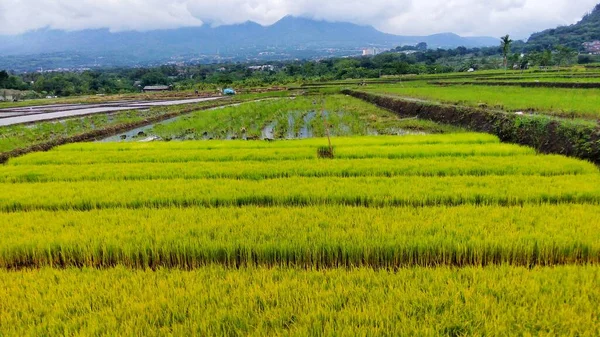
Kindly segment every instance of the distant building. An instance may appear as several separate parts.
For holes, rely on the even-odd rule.
[[[591,54],[600,55],[600,41],[596,40],[597,41],[587,42],[583,43],[583,46],[587,52]]]
[[[260,66],[249,66],[248,69],[254,71],[275,71],[275,67],[272,65],[262,65]]]
[[[154,86],[146,86],[143,88],[143,92],[161,92],[168,91],[172,90],[172,86],[160,85],[156,85]]]
[[[377,48],[365,48],[367,49],[363,49],[362,54],[364,56],[372,56],[380,54],[383,51]]]

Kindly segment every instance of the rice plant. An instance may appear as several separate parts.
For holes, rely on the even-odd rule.
[[[74,267],[79,266],[106,268],[120,265],[135,268],[167,268],[196,269],[213,263],[234,268],[249,266],[313,268],[317,269],[365,267],[380,269],[394,269],[411,266],[479,266],[508,264],[518,266],[600,263],[600,233],[597,226],[600,221],[600,209],[594,205],[553,205],[509,207],[467,205],[457,207],[395,208],[391,207],[375,208],[337,206],[293,207],[225,207],[211,208],[111,209],[87,211],[45,211],[0,213],[0,221],[3,225],[3,238],[0,242],[0,268]]]
[[[0,318],[0,334],[5,336],[48,335],[128,335],[148,336],[183,335],[222,336],[226,335],[261,336],[271,335],[302,336],[340,335],[344,336],[399,335],[483,335],[488,336],[525,335],[566,335],[595,336],[600,330],[598,308],[600,268],[596,266],[541,268],[520,268],[503,266],[490,268],[410,268],[391,272],[368,269],[315,271],[284,268],[258,268],[226,269],[215,265],[189,272],[165,269],[154,271],[120,269],[102,270],[84,268],[61,270],[47,269],[12,272],[0,271]]]

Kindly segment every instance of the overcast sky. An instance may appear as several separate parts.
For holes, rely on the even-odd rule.
[[[265,25],[272,24],[287,14],[331,21],[345,21],[373,26],[385,32],[402,35],[425,35],[443,32],[452,32],[467,36],[484,35],[498,37],[507,33],[518,38],[526,38],[533,32],[557,26],[575,23],[600,0],[0,0],[0,34],[17,34],[36,29],[47,27],[66,30],[77,30],[89,28],[108,28],[113,31],[134,30],[146,30],[207,24],[214,25],[239,23],[249,20]]]

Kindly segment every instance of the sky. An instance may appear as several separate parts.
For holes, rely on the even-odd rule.
[[[526,39],[531,33],[558,26],[573,24],[593,8],[600,0],[0,0],[0,35],[14,35],[37,29],[48,28],[72,31],[93,28],[107,28],[114,31],[166,29],[185,26],[218,25],[241,23],[250,20],[267,26],[287,15],[299,16],[328,21],[340,21],[372,26],[384,32],[401,35],[426,35],[445,32],[452,32],[465,36],[488,36],[497,37],[507,34],[520,39]]]

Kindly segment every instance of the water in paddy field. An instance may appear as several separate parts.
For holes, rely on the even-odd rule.
[[[271,122],[262,129],[261,134],[261,139],[274,139],[274,132],[276,125],[277,127],[277,122]]]
[[[287,119],[287,131],[285,134],[285,139],[304,139],[314,137],[314,132],[311,124],[315,118],[319,118],[322,113],[327,120],[331,112],[312,111],[306,112],[295,111],[288,114]],[[146,141],[163,140],[152,132],[154,127],[159,124],[168,124],[190,116],[178,116],[161,122],[137,128],[112,136],[99,140],[99,142],[117,142]],[[210,132],[204,132],[196,134],[194,130],[190,132],[185,132],[184,136],[172,137],[172,140],[192,140],[196,139],[211,140],[216,139],[235,140],[237,139],[248,140],[246,132],[241,132],[239,137],[235,132],[229,132],[217,135]],[[275,139],[275,132],[278,125],[277,121],[273,121],[266,124],[261,130],[261,135],[260,139]],[[424,132],[417,132],[399,128],[390,128],[383,134],[392,135],[424,135]],[[351,136],[352,127],[343,123],[339,123],[338,128],[340,135],[332,134],[335,136]],[[367,129],[367,135],[377,136],[381,133],[374,129]],[[343,116],[344,112],[338,112],[339,117]],[[298,125],[299,129],[295,132]],[[220,109],[223,107],[213,108]]]
[[[310,124],[312,121],[316,116],[316,112],[312,111],[303,116],[303,120],[304,122],[303,126],[300,130],[296,138],[304,139],[313,137],[313,133]]]
[[[160,122],[140,127],[108,137],[98,140],[98,142],[121,142],[136,141],[161,140],[161,138],[151,132],[157,124],[167,124],[172,123],[181,119],[191,118],[189,115],[183,115],[164,120]],[[236,106],[241,104],[232,104],[232,105],[217,107],[205,110],[207,111],[214,110],[223,109],[227,107]],[[202,137],[207,140],[212,139],[211,135],[206,134]],[[114,116],[108,115],[109,121],[112,121],[113,117]],[[176,139],[179,140],[186,140],[185,138],[183,139]]]
[[[120,133],[116,135],[99,140],[99,142],[115,142],[136,141],[140,141],[152,136],[154,135],[149,135],[150,130],[152,129],[153,125],[149,125],[151,126],[146,126],[137,128],[124,132]]]
[[[291,114],[289,114],[288,117],[288,128],[287,137],[288,139],[292,139],[295,138],[294,132],[295,120],[294,116]]]
[[[425,132],[419,131],[415,131],[397,128],[391,128],[389,129],[390,133],[387,134],[394,135],[402,136],[407,135],[427,135],[427,133]]]

